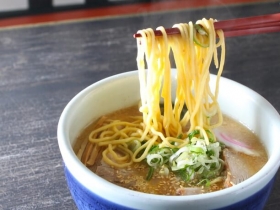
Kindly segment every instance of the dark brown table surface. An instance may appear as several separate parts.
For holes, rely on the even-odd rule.
[[[0,209],[76,209],[75,205],[68,190],[64,177],[62,161],[58,146],[56,132],[58,120],[63,109],[69,101],[80,91],[96,81],[115,74],[136,69],[136,43],[131,35],[139,29],[162,25],[170,28],[174,23],[192,21],[206,17],[212,17],[218,20],[280,12],[279,2],[257,4],[239,5],[228,7],[215,7],[201,8],[194,10],[188,9],[177,11],[97,20],[81,21],[4,30],[0,30],[0,174]],[[239,82],[251,88],[262,95],[280,111],[280,32],[271,34],[253,35],[244,37],[228,38],[226,42],[227,51],[225,68],[223,76]],[[280,173],[278,172],[274,188],[265,208],[267,210],[278,209],[280,205]]]

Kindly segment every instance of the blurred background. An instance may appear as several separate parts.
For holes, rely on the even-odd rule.
[[[88,8],[92,8],[110,6],[118,5],[131,4],[143,2],[148,2],[157,1],[159,0],[1,0],[0,9],[0,17],[4,18],[11,17],[27,15],[33,14],[48,13],[60,11],[66,11],[78,9]]]

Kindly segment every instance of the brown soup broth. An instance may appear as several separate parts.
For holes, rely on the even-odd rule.
[[[101,152],[99,152],[97,159],[93,166],[86,166],[91,170],[98,175],[108,181],[125,188],[146,193],[162,195],[176,195],[176,190],[183,187],[196,187],[190,182],[186,182],[172,172],[170,172],[168,176],[161,175],[155,171],[153,178],[147,182],[146,177],[150,168],[145,162],[139,163],[135,163],[128,167],[123,169],[112,168],[103,161]],[[223,125],[218,129],[221,131],[230,134],[231,137],[242,141],[258,152],[259,156],[251,156],[237,152],[229,148],[230,151],[233,155],[232,159],[238,166],[236,170],[246,171],[247,175],[245,175],[244,180],[255,174],[256,172],[260,170],[267,161],[267,154],[264,147],[255,134],[241,124],[226,116],[224,116]],[[129,121],[129,116],[141,116],[137,106],[122,109],[107,115],[107,117],[114,120],[116,119]],[[77,139],[73,149],[80,159],[81,159],[79,152],[84,145],[88,142],[88,137],[94,127],[96,122],[93,122],[81,132]],[[224,182],[218,182],[206,188],[202,188],[201,193],[216,191],[225,188]],[[226,170],[224,173],[224,181],[227,176]],[[241,165],[243,168],[239,169]]]

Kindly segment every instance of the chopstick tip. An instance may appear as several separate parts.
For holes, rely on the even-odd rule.
[[[134,38],[138,38],[142,36],[140,35],[142,34],[136,33],[133,35]]]

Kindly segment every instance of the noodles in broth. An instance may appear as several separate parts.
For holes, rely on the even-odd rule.
[[[208,20],[204,19],[196,23],[201,25],[207,33],[208,37],[208,47],[202,47],[194,43],[194,35],[196,30],[191,22],[188,24],[175,24],[182,34],[168,37],[163,27],[156,28],[162,31],[163,37],[155,37],[154,33],[152,29],[141,30],[142,38],[137,39],[138,47],[138,52],[137,61],[139,72],[141,102],[140,111],[143,115],[143,119],[140,117],[135,117],[135,121],[130,123],[117,120],[108,122],[107,124],[93,131],[89,137],[90,142],[106,147],[103,153],[104,161],[110,165],[118,167],[125,167],[135,162],[139,162],[145,159],[153,145],[160,145],[158,147],[181,148],[189,143],[187,135],[195,130],[199,130],[206,143],[209,144],[209,139],[206,129],[211,132],[211,129],[222,124],[222,115],[217,101],[218,93],[219,78],[223,69],[225,54],[224,36],[222,31],[215,31],[212,19]],[[171,85],[171,70],[169,56],[171,50],[175,59],[177,70],[177,88],[174,106],[172,106]],[[219,67],[216,84],[216,90],[213,95],[210,89],[209,82],[210,77],[209,68],[213,58],[217,68]],[[210,120],[217,112],[219,116],[219,121],[212,126]],[[180,118],[184,105],[189,109],[181,120]],[[217,47],[221,47],[221,53],[220,66],[218,60],[217,51]],[[163,97],[164,111],[162,115],[160,105],[161,97]],[[187,132],[184,131],[189,122],[190,126]],[[220,39],[216,44],[216,33]],[[146,72],[145,57],[148,69]],[[134,149],[129,149],[130,145],[134,146]],[[116,151],[121,151],[122,157]]]

